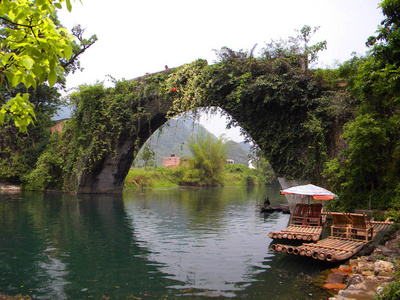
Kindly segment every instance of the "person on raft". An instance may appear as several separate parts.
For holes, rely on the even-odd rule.
[[[270,202],[268,197],[267,197],[264,202],[264,208],[268,208],[266,207],[270,206]]]

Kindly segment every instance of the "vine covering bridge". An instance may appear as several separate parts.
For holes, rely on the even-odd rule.
[[[84,87],[71,97],[76,105],[76,110],[66,129],[70,128],[69,141],[70,172],[62,187],[80,193],[122,193],[124,181],[136,154],[151,135],[170,118],[187,111],[202,107],[219,107],[232,117],[232,125],[240,125],[261,149],[278,176],[312,180],[319,177],[319,170],[323,162],[320,158],[326,149],[335,149],[335,123],[326,108],[329,99],[333,99],[332,92],[309,70],[301,69],[301,60],[293,58],[259,59],[246,58],[230,53],[219,63],[209,66],[205,60],[199,60],[181,67],[147,75],[130,81],[117,82],[115,88],[106,89],[98,86]]]

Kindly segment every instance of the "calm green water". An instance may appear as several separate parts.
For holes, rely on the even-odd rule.
[[[279,188],[258,187],[249,189],[245,187],[228,187],[224,188],[190,190],[172,189],[149,189],[138,191],[125,191],[122,196],[99,195],[76,196],[57,194],[25,193],[21,194],[0,194],[0,292],[8,294],[27,294],[36,299],[162,299],[170,298],[201,299],[208,297],[254,299],[326,299],[329,295],[309,283],[309,277],[327,267],[313,260],[274,253],[268,250],[271,241],[267,236],[269,232],[284,229],[287,225],[290,216],[279,213],[267,215],[261,214],[255,205],[269,195],[272,205],[284,200],[279,194]]]

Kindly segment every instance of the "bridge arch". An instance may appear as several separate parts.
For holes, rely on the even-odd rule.
[[[106,89],[99,87],[83,88],[71,97],[75,102],[77,108],[69,130],[70,140],[82,139],[85,135],[80,147],[85,155],[75,155],[74,167],[67,178],[67,182],[79,193],[122,193],[124,181],[136,154],[151,135],[170,118],[180,113],[200,107],[219,106],[233,117],[233,122],[239,123],[261,149],[278,176],[294,179],[311,179],[318,178],[322,160],[320,156],[324,149],[332,145],[332,132],[321,127],[328,115],[324,110],[325,104],[326,87],[311,73],[301,69],[301,61],[294,59],[257,59],[240,57],[209,65],[202,59],[178,68],[144,76],[130,81],[116,83],[116,88]]]

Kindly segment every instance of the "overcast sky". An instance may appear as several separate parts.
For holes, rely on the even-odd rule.
[[[96,33],[99,40],[81,56],[81,64],[85,71],[70,75],[67,79],[67,87],[72,88],[84,83],[91,84],[102,80],[107,84],[107,74],[117,79],[131,79],[145,74],[163,70],[165,65],[173,68],[193,61],[199,58],[206,59],[210,65],[216,58],[213,50],[226,46],[235,50],[250,49],[257,43],[256,53],[271,39],[285,38],[296,35],[295,29],[300,29],[303,25],[320,26],[311,43],[312,44],[323,40],[327,40],[327,49],[319,55],[319,67],[334,67],[336,61],[343,62],[351,58],[352,51],[363,55],[366,50],[365,43],[368,37],[374,34],[383,17],[378,5],[381,1],[371,0],[249,0],[244,1],[226,0],[204,0],[200,1],[188,0],[82,0],[82,4],[76,0],[71,13],[64,9],[59,14],[60,20],[68,30],[79,23],[86,31],[86,37]],[[221,121],[213,121],[206,126],[218,135],[222,132]]]

